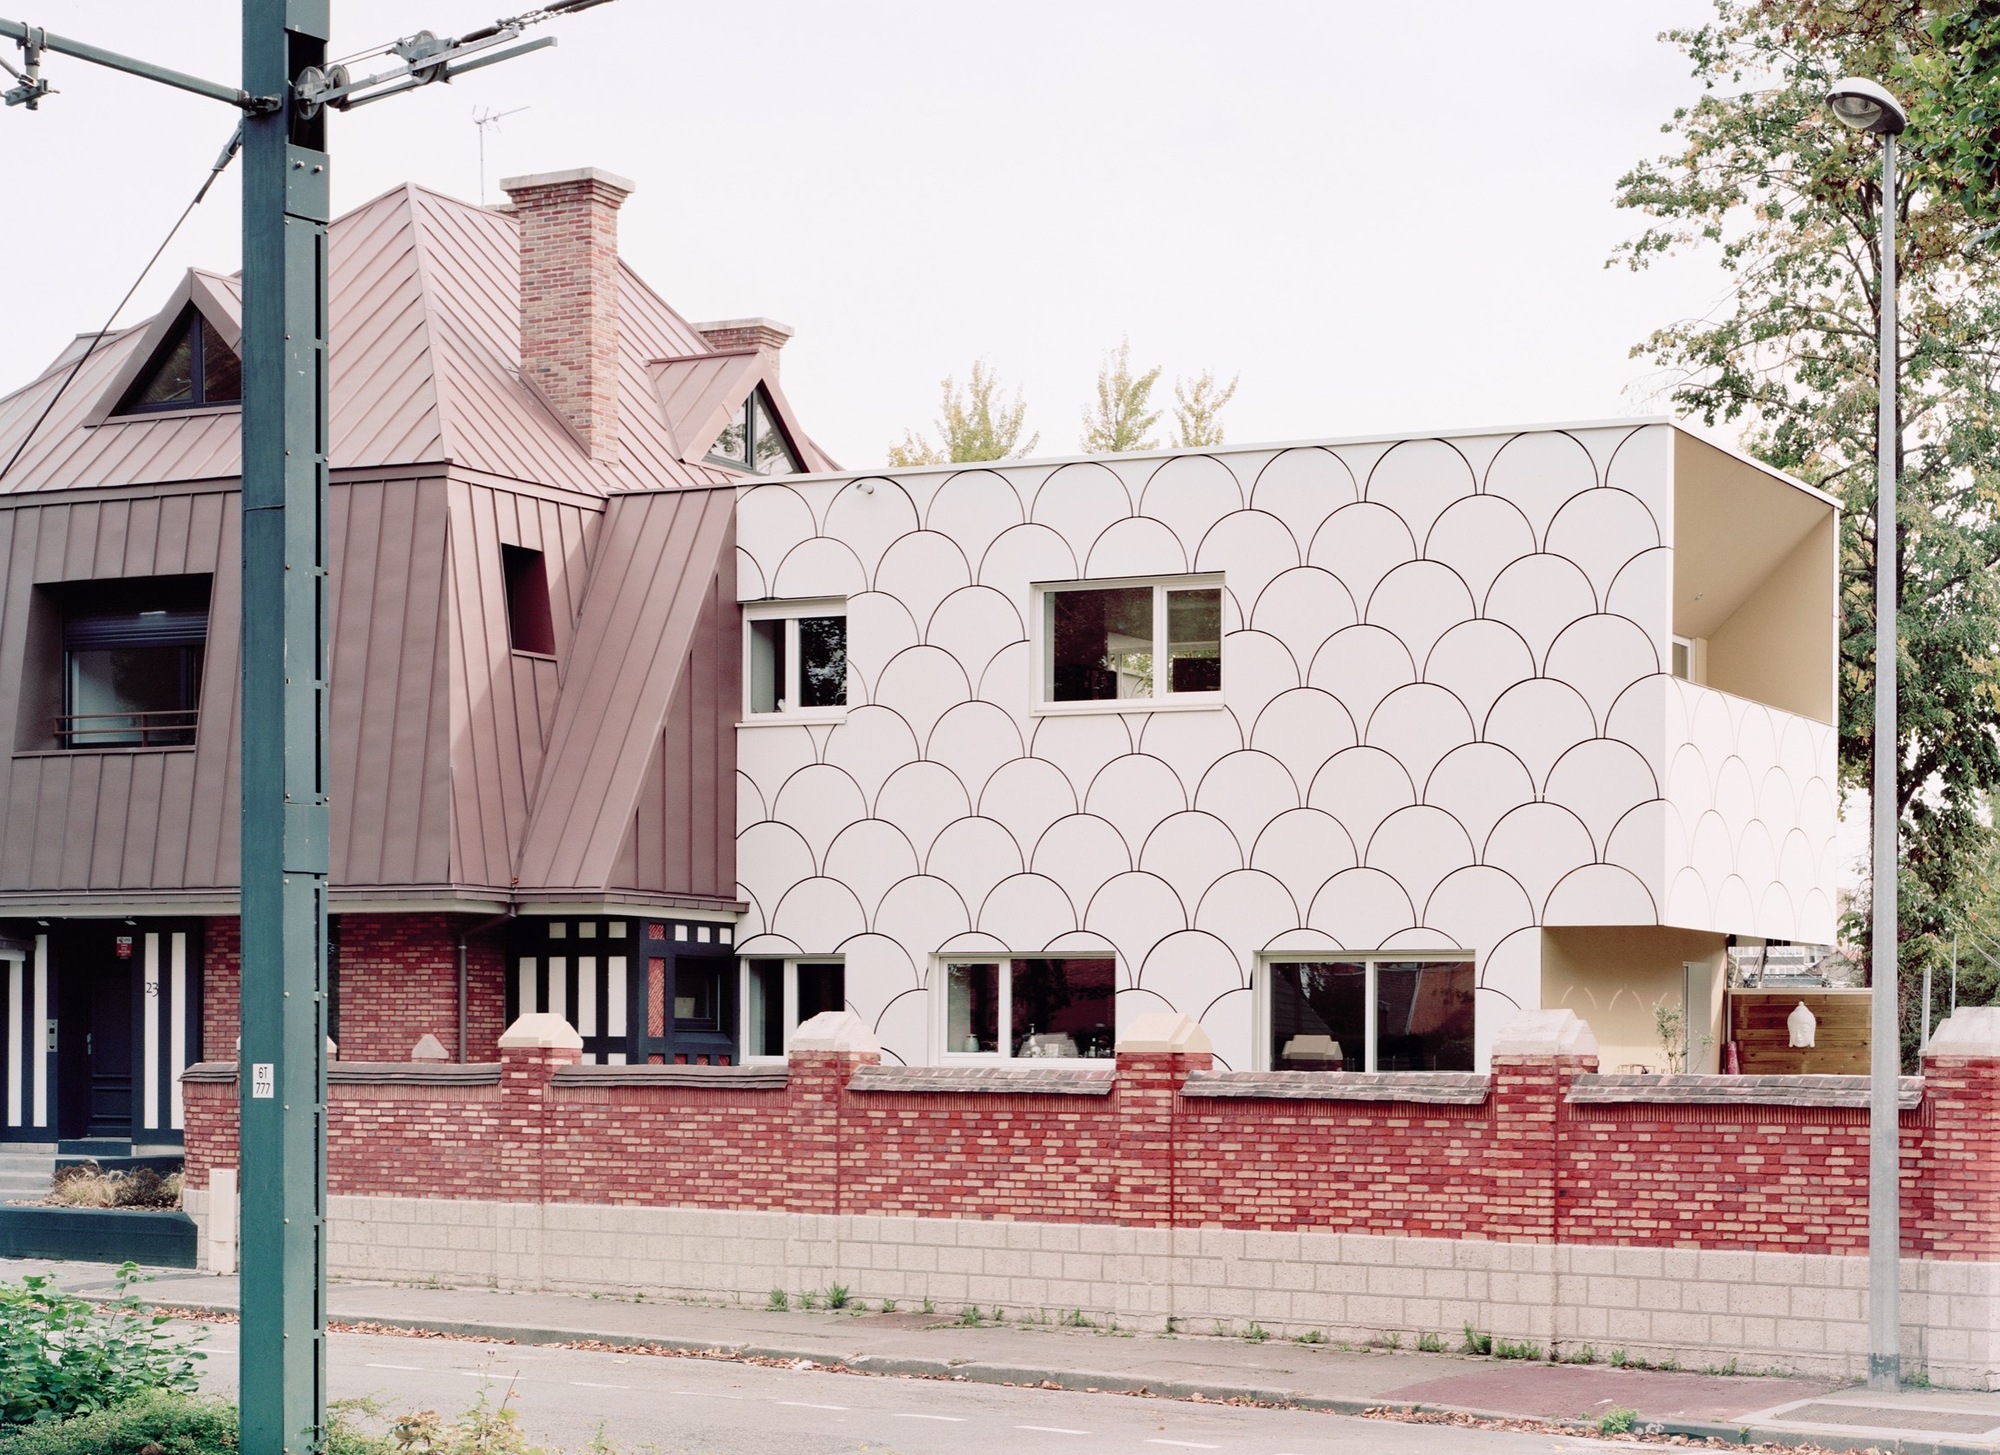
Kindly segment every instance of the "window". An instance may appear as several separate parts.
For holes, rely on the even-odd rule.
[[[1686,681],[1696,681],[1696,646],[1692,639],[1675,635],[1671,641],[1671,676]]]
[[[189,409],[242,402],[241,362],[197,309],[189,307],[112,413],[119,415]]]
[[[1275,1070],[1373,1071],[1410,1070],[1465,1071],[1473,1070],[1474,968],[1471,960],[1419,960],[1391,957],[1329,961],[1284,961],[1267,963],[1269,1067]]]
[[[746,608],[746,659],[745,663],[746,715],[754,716],[810,714],[837,715],[847,706],[847,648],[845,604],[831,602],[762,604]]]
[[[1173,581],[1054,587],[1042,589],[1042,687],[1044,702],[1055,704],[1121,700],[1148,702],[1198,700],[1219,694],[1222,683],[1222,593],[1220,581],[1182,578]]]
[[[554,630],[543,553],[525,547],[502,545],[502,554],[511,647],[514,651],[550,656],[555,654]]]
[[[1035,1059],[1112,1057],[1115,1045],[1115,960],[1108,958],[1013,958],[946,962],[940,969],[945,982],[943,1048],[945,1056],[981,1055]]]
[[[711,462],[765,476],[800,473],[803,468],[800,458],[785,433],[766,389],[760,383],[710,448],[708,458]]]
[[[824,1011],[845,1009],[844,964],[838,961],[765,959],[760,958],[743,961],[743,1056],[782,1058],[797,1027]]]
[[[68,749],[119,747],[183,746],[194,743],[208,615],[209,578],[205,575],[75,583],[55,589],[61,614],[62,705],[52,733],[57,747]]]

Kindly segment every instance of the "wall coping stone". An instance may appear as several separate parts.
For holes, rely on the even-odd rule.
[[[855,1092],[938,1093],[977,1093],[1098,1096],[1109,1096],[1117,1078],[1114,1070],[1076,1067],[981,1066],[907,1067],[865,1066],[859,1068],[847,1085]]]
[[[1588,1024],[1569,1009],[1522,1010],[1500,1027],[1490,1053],[1491,1059],[1513,1058],[1594,1057],[1600,1052],[1597,1039]]]
[[[1212,1054],[1213,1045],[1206,1031],[1189,1014],[1173,1012],[1153,1012],[1137,1017],[1117,1038],[1114,1051],[1122,1053]]]
[[[1488,1101],[1492,1078],[1484,1073],[1404,1071],[1367,1073],[1354,1072],[1288,1071],[1250,1072],[1197,1071],[1190,1074],[1183,1088],[1183,1096],[1211,1098],[1295,1100],[1329,1100],[1478,1105]]]
[[[880,1054],[879,1043],[859,1016],[851,1011],[822,1011],[800,1025],[788,1044],[788,1052]]]
[[[500,1084],[502,1068],[499,1062],[469,1063],[429,1063],[330,1061],[326,1067],[329,1084],[452,1086],[491,1086]],[[186,1068],[181,1077],[183,1084],[234,1084],[238,1078],[238,1064],[232,1061],[199,1062]]]
[[[790,1070],[783,1065],[716,1066],[649,1064],[612,1064],[578,1063],[558,1068],[551,1077],[553,1086],[626,1087],[665,1087],[711,1089],[783,1089],[789,1084]]]
[[[546,1012],[523,1014],[503,1032],[498,1042],[500,1049],[562,1049],[581,1050],[583,1043],[581,1036],[564,1017]]]
[[[1932,1031],[1925,1053],[1927,1057],[2000,1058],[2000,1005],[1958,1008]]]
[[[1870,1103],[1870,1077],[1859,1075],[1718,1075],[1696,1074],[1665,1075],[1584,1073],[1572,1079],[1566,1100],[1572,1104],[1743,1104],[1867,1108]],[[1905,1111],[1920,1106],[1924,1092],[1922,1077],[1900,1077],[1897,1105]]]

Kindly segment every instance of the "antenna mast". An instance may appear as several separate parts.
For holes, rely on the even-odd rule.
[[[526,105],[498,112],[487,109],[483,111],[475,109],[473,121],[478,133],[479,167],[479,200],[482,207],[487,204],[487,175],[485,146],[488,127],[498,131],[498,121],[532,108]]]

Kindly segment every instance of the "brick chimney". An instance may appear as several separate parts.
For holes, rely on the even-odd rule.
[[[520,325],[523,372],[578,435],[591,459],[610,463],[618,459],[618,282],[617,213],[634,184],[605,170],[587,168],[507,178],[502,183],[520,227]]]
[[[770,356],[772,373],[776,372],[779,352],[794,333],[793,328],[768,318],[757,317],[693,324],[713,350],[722,351],[751,348]]]

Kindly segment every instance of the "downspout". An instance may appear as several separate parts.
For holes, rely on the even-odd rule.
[[[510,906],[506,911],[459,930],[455,936],[456,958],[456,1024],[457,1038],[456,1061],[462,1065],[468,1060],[468,978],[467,943],[470,936],[482,933],[511,921],[517,916],[517,910]]]

